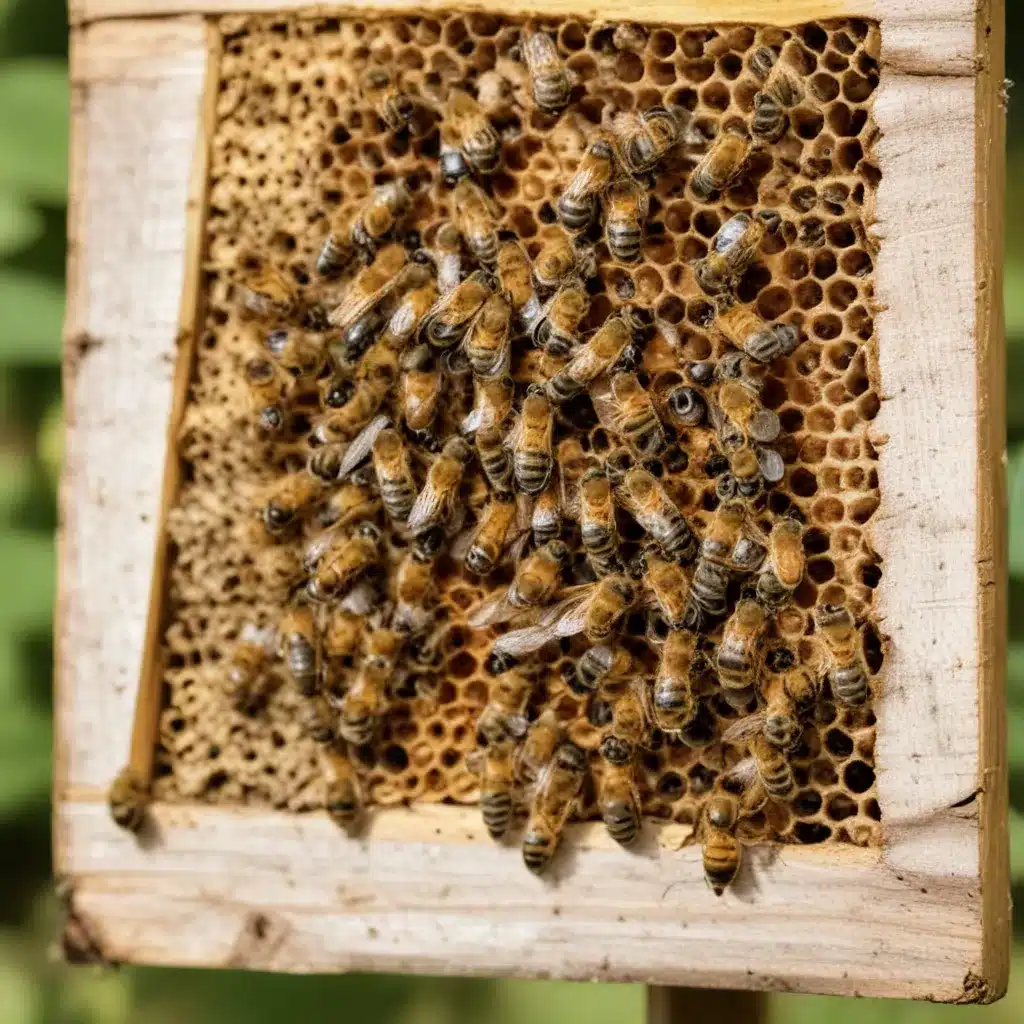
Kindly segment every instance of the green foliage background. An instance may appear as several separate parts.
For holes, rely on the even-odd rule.
[[[495,1024],[586,1019],[592,1024],[641,1022],[644,1014],[641,987],[367,977],[297,978],[218,972],[129,969],[103,974],[51,964],[45,953],[57,919],[49,883],[49,781],[51,746],[51,620],[54,585],[55,496],[62,441],[59,365],[63,296],[68,99],[66,14],[62,0],[0,0],[0,566],[5,584],[0,590],[0,1024],[171,1024],[270,1024],[290,1016],[311,1024],[347,1017],[390,1024],[439,1024],[488,1019]],[[1008,222],[1007,308],[1009,371],[1008,481],[1011,509],[1010,751],[1016,888],[1024,883],[1024,313],[1024,122],[1011,91]],[[839,1024],[939,1024],[946,1020],[1000,1024],[1024,1020],[1024,917],[1016,917],[1019,942],[1009,999],[995,1007],[962,1009],[927,1005],[780,996],[773,1001],[777,1021],[833,1021]],[[1012,3],[1009,17],[1010,76],[1024,75],[1024,5]]]

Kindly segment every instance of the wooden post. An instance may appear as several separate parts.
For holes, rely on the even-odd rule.
[[[759,992],[656,986],[650,986],[648,990],[647,1009],[647,1024],[767,1024],[769,1017],[769,1001],[767,995]]]

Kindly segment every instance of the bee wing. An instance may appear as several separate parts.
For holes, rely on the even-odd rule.
[[[602,425],[607,429],[615,433],[619,432],[617,426],[620,421],[620,406],[612,394],[610,386],[605,378],[600,385],[590,390],[590,395],[594,409]]]
[[[517,658],[537,650],[551,640],[566,636],[571,636],[581,631],[585,620],[585,605],[586,595],[581,594],[560,602],[545,611],[535,624],[508,632],[496,640],[493,646],[493,651],[499,654],[506,654]],[[580,588],[573,588],[591,590],[590,584]],[[583,608],[584,614],[580,616],[579,607]]]
[[[594,590],[594,584],[583,584],[563,592],[563,599],[557,604],[546,610],[541,617],[538,626],[552,624],[558,637],[570,637],[582,632],[585,624],[588,604]]]
[[[480,628],[505,622],[516,616],[520,610],[511,603],[508,597],[511,585],[485,599],[477,609],[469,618],[469,625],[474,628]]]
[[[379,598],[379,593],[377,585],[369,580],[364,579],[355,584],[341,601],[340,608],[349,613],[362,616],[368,615],[377,605]]]
[[[757,782],[759,777],[755,761],[751,756],[740,761],[725,773],[725,777],[737,783],[746,788]]]
[[[315,537],[306,548],[303,559],[303,565],[306,570],[310,571],[319,564],[340,531],[340,526],[334,526],[324,531]]]
[[[781,423],[778,416],[772,409],[761,408],[752,416],[748,425],[748,432],[752,440],[763,443],[770,443],[777,439],[781,431]]]
[[[773,449],[759,445],[755,445],[755,452],[759,468],[765,480],[771,483],[776,483],[783,479],[785,472],[784,462],[780,454]]]
[[[467,753],[464,758],[464,763],[468,771],[475,775],[482,776],[485,770],[486,758],[486,750],[479,748]]]
[[[598,177],[600,166],[596,161],[588,158],[582,162],[578,169],[564,189],[563,196],[587,196],[599,188],[603,188],[603,184]]]
[[[339,480],[345,479],[352,471],[370,455],[374,441],[377,437],[391,422],[386,415],[378,415],[363,429],[351,443],[343,456],[339,470]]]
[[[724,732],[722,736],[722,743],[742,743],[753,738],[763,730],[765,721],[765,714],[763,710],[756,713],[737,720],[730,725]]]
[[[418,533],[446,517],[445,513],[447,503],[445,497],[435,489],[428,477],[414,503],[407,522],[408,530],[414,534]]]

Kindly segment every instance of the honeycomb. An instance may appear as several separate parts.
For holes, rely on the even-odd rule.
[[[450,201],[439,171],[440,107],[452,86],[493,89],[493,70],[516,58],[523,21],[481,13],[426,17],[223,17],[224,48],[212,146],[200,339],[178,443],[185,476],[168,524],[173,555],[168,582],[164,691],[153,793],[158,800],[244,804],[306,812],[324,807],[325,785],[318,748],[299,725],[300,698],[279,663],[271,665],[255,700],[242,709],[226,697],[221,676],[244,624],[274,625],[291,595],[302,544],[257,545],[251,529],[261,487],[305,463],[309,439],[300,432],[283,443],[256,432],[239,366],[247,322],[238,302],[239,274],[248,266],[271,265],[314,296],[323,285],[313,270],[331,218],[356,215],[375,186],[403,178],[413,194],[412,225],[428,244]],[[869,619],[881,568],[868,531],[881,498],[869,425],[879,409],[871,225],[878,171],[871,101],[878,79],[876,26],[861,20],[810,23],[788,30],[729,25],[641,27],[569,20],[541,22],[575,77],[570,112],[558,118],[512,100],[500,119],[501,166],[483,182],[500,207],[500,229],[518,236],[532,259],[555,224],[558,195],[579,164],[587,138],[613,114],[671,104],[691,112],[693,126],[707,139],[748,123],[760,84],[749,63],[757,46],[781,48],[807,90],[781,140],[754,153],[739,181],[704,204],[695,200],[686,180],[701,153],[683,148],[653,175],[641,261],[617,264],[596,237],[588,331],[627,301],[652,311],[655,327],[644,349],[639,378],[661,402],[694,361],[719,360],[729,348],[710,328],[715,308],[694,279],[693,262],[705,256],[717,231],[735,212],[771,208],[783,219],[737,287],[737,296],[767,319],[799,328],[800,347],[771,365],[760,397],[780,418],[784,479],[751,504],[750,515],[765,533],[780,515],[796,515],[805,525],[806,572],[790,603],[775,615],[768,647],[784,644],[806,663],[815,657],[815,605],[845,602],[860,623],[868,666],[878,673],[882,647]],[[434,660],[401,679],[373,748],[357,752],[367,802],[389,806],[414,801],[477,802],[480,782],[465,757],[476,748],[476,720],[492,683],[484,662],[498,629],[470,627],[472,610],[512,578],[509,566],[481,579],[446,553],[436,563],[440,610]],[[745,823],[748,838],[791,842],[878,843],[880,814],[873,770],[874,716],[870,709],[839,706],[826,691],[791,758],[798,790],[789,802],[772,802]],[[693,825],[715,783],[744,753],[718,739],[737,712],[708,692],[703,745],[689,746],[654,732],[640,759],[636,779],[645,816]],[[715,430],[675,424],[671,455],[649,465],[699,535],[707,528],[718,501],[711,469]],[[604,700],[579,698],[565,683],[566,667],[587,645],[577,638],[547,645],[530,715],[552,706],[600,778],[599,742],[610,712]],[[389,131],[358,90],[368,67],[396,69],[423,116],[411,131]],[[582,463],[598,463],[618,444],[608,429],[592,419],[558,425],[554,443],[576,437]],[[641,615],[627,621],[624,641],[649,674],[658,662]],[[462,488],[472,514],[478,514],[485,483],[471,467]],[[626,556],[639,550],[642,530],[621,515]],[[584,788],[576,817],[597,818],[594,781]],[[516,369],[517,380],[532,380],[535,353],[526,351]],[[406,543],[391,531],[387,559],[394,566]]]

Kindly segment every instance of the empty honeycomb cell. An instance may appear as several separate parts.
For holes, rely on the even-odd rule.
[[[727,86],[720,82],[710,82],[701,90],[700,95],[702,102],[708,109],[720,112],[727,110],[730,104],[731,95]]]
[[[823,292],[821,287],[815,280],[803,280],[792,291],[797,304],[801,309],[806,311],[811,310],[820,305],[823,299]]]

